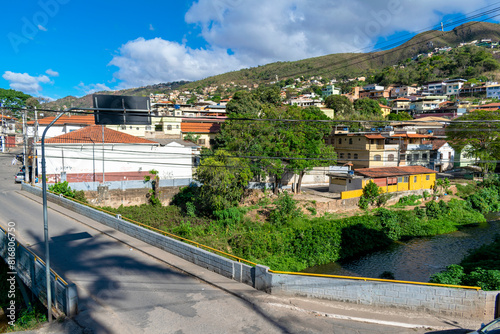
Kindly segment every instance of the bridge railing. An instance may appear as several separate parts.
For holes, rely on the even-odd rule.
[[[45,262],[34,253],[18,242],[13,234],[9,234],[4,228],[0,227],[0,255],[7,264],[9,268],[9,273],[15,273],[42,303],[47,306],[46,299],[46,271]],[[51,269],[52,305],[53,311],[56,315],[60,315],[64,314],[68,316],[76,315],[78,308],[78,296],[76,286],[72,283],[67,281]],[[11,264],[14,259],[13,267],[9,267],[9,261]]]

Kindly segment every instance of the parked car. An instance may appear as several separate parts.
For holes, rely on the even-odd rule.
[[[15,176],[15,181],[16,183],[20,183],[24,181],[25,179],[25,173],[23,172],[18,172]]]
[[[498,318],[485,325],[483,324],[481,327],[481,328],[476,331],[469,333],[472,334],[500,334],[500,318]]]

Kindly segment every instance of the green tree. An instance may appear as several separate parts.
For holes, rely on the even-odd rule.
[[[395,121],[401,121],[412,120],[413,118],[409,113],[405,112],[400,112],[396,114],[394,113],[392,113],[388,115],[388,120]]]
[[[243,158],[237,158],[222,150],[216,150],[214,155],[204,158],[201,162],[196,172],[195,178],[202,184],[199,193],[199,203],[204,210],[210,214],[219,210],[225,210],[238,205],[242,198],[246,187],[253,176],[249,166],[247,160]]]
[[[334,110],[336,115],[347,114],[352,114],[354,111],[354,107],[352,103],[346,96],[336,95],[330,95],[332,96],[328,96],[325,100],[325,103],[326,107]]]
[[[446,129],[446,133],[449,143],[457,150],[464,151],[468,156],[478,159],[477,165],[482,168],[483,175],[487,175],[490,170],[494,169],[495,162],[500,156],[500,124],[495,122],[500,121],[500,111],[495,111],[477,110],[466,114],[456,119],[456,121],[465,121],[468,123],[453,123]]]
[[[152,187],[149,191],[148,197],[150,202],[153,206],[161,206],[161,202],[159,198],[159,190],[158,192],[160,178],[159,180],[159,173],[158,171],[153,169],[149,171],[150,175],[148,175],[144,176],[144,183],[146,183],[150,182]]]
[[[368,116],[381,116],[382,114],[381,108],[378,101],[367,98],[363,98],[365,99],[359,99],[354,102],[354,106],[355,110],[359,112],[360,114]]]
[[[184,136],[184,140],[187,141],[197,144],[199,139],[200,139],[201,135],[197,135],[191,132],[189,132]]]

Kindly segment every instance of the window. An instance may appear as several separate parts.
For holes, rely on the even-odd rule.
[[[405,177],[404,178],[404,182],[407,183],[409,182],[409,177],[407,176]]]
[[[400,161],[405,161],[406,159],[406,155],[402,154],[400,158],[402,160]]]
[[[422,159],[425,160],[427,159],[427,154],[425,153],[423,154],[422,155]]]
[[[452,153],[450,152],[448,152],[448,159],[450,163],[452,160]]]
[[[198,144],[201,145],[205,145],[205,139],[198,139]]]
[[[155,126],[155,131],[163,131],[163,124],[158,124],[156,125]]]
[[[349,144],[352,145],[353,143],[353,142],[352,138],[349,138]]]
[[[340,153],[339,156],[340,159],[344,159],[344,153]]]
[[[351,153],[348,153],[347,157],[349,158],[347,159],[351,159]]]
[[[146,126],[145,130],[147,131],[151,131],[151,126]]]
[[[430,175],[426,175],[426,180],[429,181],[430,179]]]
[[[168,131],[172,130],[172,125],[167,125],[167,129]]]
[[[381,155],[375,155],[374,158],[375,161],[381,161]]]
[[[358,154],[354,154],[354,159],[357,160],[358,158]]]
[[[176,125],[176,129],[179,129],[180,126],[178,125]]]
[[[390,162],[394,161],[394,155],[393,154],[389,154],[388,157],[388,161],[390,161]]]
[[[412,161],[412,156],[413,155],[409,154],[407,156],[407,161],[410,162]]]
[[[338,143],[341,144],[342,144],[342,140],[343,139],[339,138]]]
[[[413,158],[415,160],[413,161],[418,161],[420,157],[419,158],[419,154],[414,154]]]
[[[414,181],[412,182],[417,183],[417,176],[414,176]]]
[[[443,153],[440,153],[440,160],[444,159],[443,158]]]

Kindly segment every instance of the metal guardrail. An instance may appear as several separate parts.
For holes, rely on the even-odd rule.
[[[275,271],[270,269],[269,272],[277,274],[281,274],[303,276],[344,279],[370,281],[376,282],[395,283],[427,286],[467,289],[470,289],[478,291],[482,289],[480,287],[476,287],[430,283],[420,282],[404,281],[385,279],[380,279],[361,277],[345,276],[318,274],[294,272]],[[195,245],[196,247],[205,249],[228,258],[236,260],[239,262],[243,262],[255,267],[258,264],[247,260],[213,248],[188,239],[181,237],[175,235],[122,216],[120,217],[122,219],[145,228],[176,239]],[[49,191],[51,193],[55,195],[60,196],[91,208],[111,215],[116,217],[116,213],[111,212],[84,202],[79,201],[73,198],[66,197],[66,196]]]
[[[15,273],[42,303],[47,306],[45,262],[33,252],[21,244],[16,239],[15,244]],[[50,278],[52,289],[55,293],[51,295],[53,310],[58,314],[65,314],[68,316],[76,315],[77,311],[78,298],[75,284],[69,283],[53,270],[51,270],[51,278]],[[0,226],[0,256],[7,262],[9,257],[8,255],[9,241],[8,232]]]

